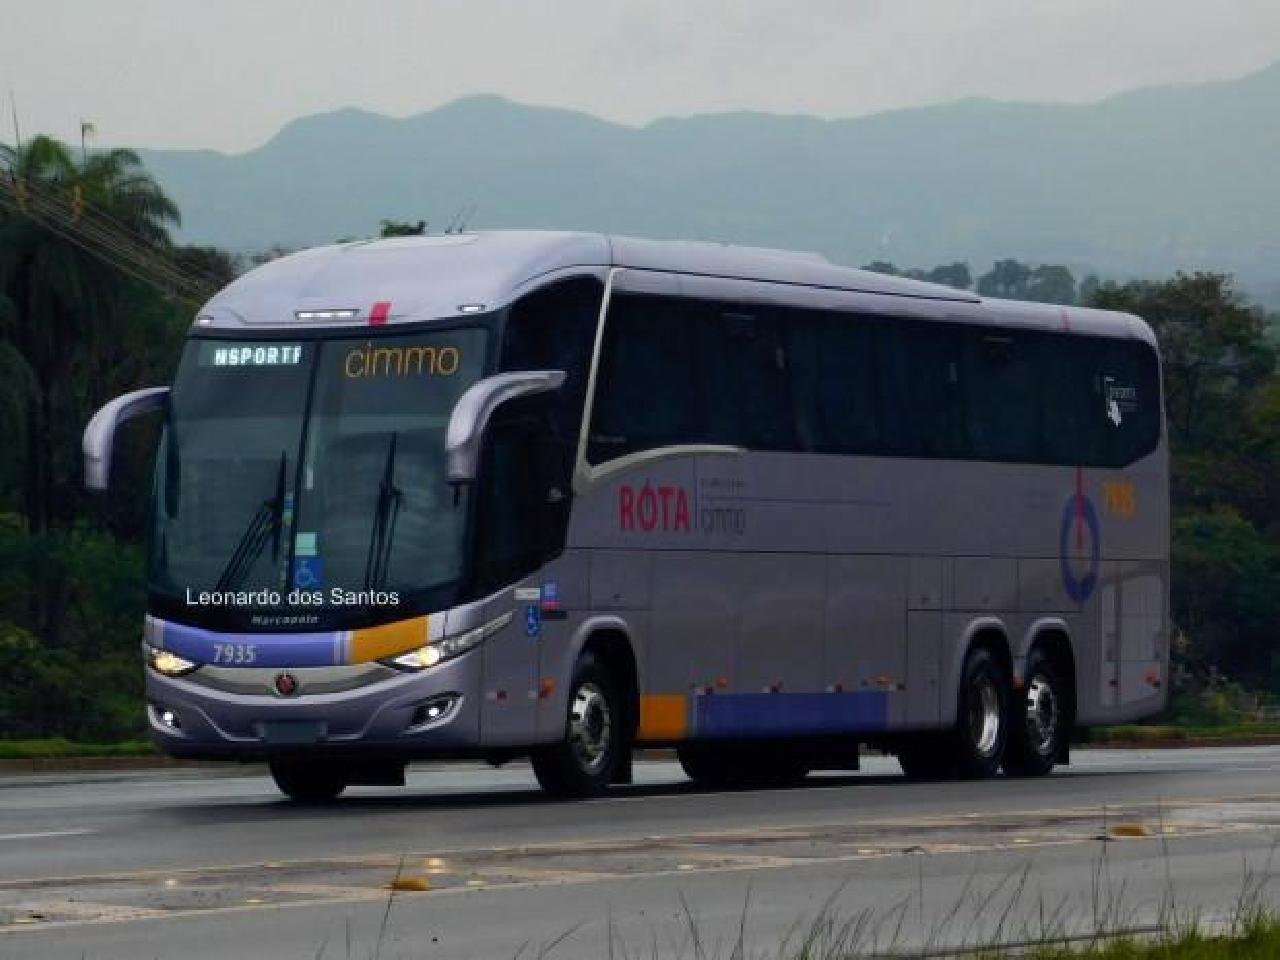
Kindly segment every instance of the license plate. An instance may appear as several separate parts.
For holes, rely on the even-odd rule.
[[[327,731],[324,721],[269,721],[261,724],[263,742],[274,745],[300,745],[317,743],[324,739]]]

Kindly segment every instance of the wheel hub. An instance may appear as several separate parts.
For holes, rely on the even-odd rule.
[[[969,728],[971,741],[976,751],[984,757],[991,755],[996,748],[1000,733],[1000,714],[998,693],[993,683],[986,677],[975,682],[969,702]]]
[[[1028,683],[1026,702],[1026,725],[1029,741],[1040,754],[1045,754],[1050,750],[1057,732],[1059,715],[1056,695],[1050,682],[1045,677],[1037,675]]]
[[[575,755],[583,770],[589,773],[596,773],[605,762],[611,737],[612,724],[608,702],[602,689],[594,683],[588,682],[581,685],[576,692],[570,708],[569,739]]]

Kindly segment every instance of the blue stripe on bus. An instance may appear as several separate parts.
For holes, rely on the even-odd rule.
[[[833,733],[886,729],[888,725],[888,693],[881,691],[855,691],[836,693],[789,693],[715,694],[695,697],[695,737],[734,737],[821,733]]]
[[[340,632],[281,634],[241,634],[217,633],[165,621],[162,635],[164,648],[188,660],[203,664],[222,663],[229,666],[259,667],[339,666],[344,663],[344,634]],[[252,660],[242,659],[236,662],[234,649],[219,656],[218,646],[245,647],[244,657],[249,647],[253,647]]]

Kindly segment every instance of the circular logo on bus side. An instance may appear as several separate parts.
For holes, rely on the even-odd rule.
[[[1100,530],[1096,511],[1090,499],[1079,490],[1067,500],[1062,513],[1059,541],[1061,573],[1065,592],[1076,603],[1082,605],[1088,600],[1097,585],[1100,562]]]

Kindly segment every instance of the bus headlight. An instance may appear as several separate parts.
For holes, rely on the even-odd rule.
[[[422,670],[458,656],[480,645],[485,639],[510,623],[513,618],[513,612],[509,611],[481,626],[457,635],[444,637],[419,648],[391,658],[390,663],[401,668],[412,670]]]
[[[200,665],[168,651],[148,646],[146,654],[148,664],[160,674],[173,677],[180,676],[196,669]]]

